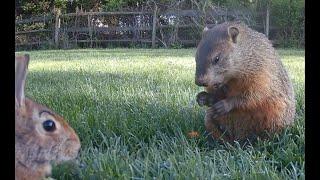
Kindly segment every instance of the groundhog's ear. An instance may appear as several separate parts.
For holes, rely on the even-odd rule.
[[[207,32],[209,29],[206,25],[203,30],[203,33]]]
[[[204,35],[208,32],[209,28],[206,26],[205,26],[202,32],[202,37],[204,37]]]
[[[228,28],[228,34],[231,39],[233,43],[237,43],[237,38],[239,33],[239,29],[236,27],[234,27],[232,26]]]
[[[204,28],[202,33],[202,37],[205,33],[206,35],[206,33],[209,29],[213,28],[214,24],[207,24]]]

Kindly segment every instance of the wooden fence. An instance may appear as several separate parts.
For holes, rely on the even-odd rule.
[[[39,47],[52,48],[94,47],[99,47],[105,45],[110,45],[118,44],[126,45],[130,44],[134,46],[138,44],[154,47],[159,46],[195,46],[199,41],[201,36],[202,28],[194,21],[194,17],[198,17],[194,11],[187,10],[178,12],[173,15],[169,13],[164,13],[160,14],[155,7],[154,12],[82,12],[62,14],[58,11],[54,14],[40,17],[35,17],[27,19],[16,20],[15,41],[16,39],[16,49],[35,48]],[[258,31],[263,31],[263,27],[258,25],[255,29],[261,29]]]

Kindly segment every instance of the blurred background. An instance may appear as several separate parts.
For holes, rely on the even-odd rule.
[[[304,48],[305,42],[304,23],[305,19],[304,10],[304,0],[160,0],[156,1],[152,0],[16,0],[15,17],[15,40],[16,50],[51,49],[96,48],[128,47],[137,48],[178,48],[195,47],[199,41],[201,36],[202,30],[208,24],[212,25],[232,20],[241,20],[254,29],[267,35],[275,47]]]

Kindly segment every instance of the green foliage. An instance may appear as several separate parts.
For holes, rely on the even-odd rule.
[[[170,48],[176,49],[180,49],[184,46],[180,43],[176,42],[171,44],[170,43]]]
[[[65,10],[67,6],[67,2],[69,1],[65,0],[55,0],[54,3],[55,7],[60,9],[64,11]]]
[[[172,4],[179,4],[188,3],[193,5],[187,6],[180,6],[189,8],[206,7],[210,5],[227,7],[225,9],[237,9],[246,8],[247,10],[257,14],[257,19],[252,20],[254,24],[258,24],[263,25],[265,22],[266,3],[271,2],[270,13],[270,26],[276,28],[276,35],[272,38],[281,44],[282,47],[304,47],[305,40],[304,25],[305,20],[304,9],[305,9],[304,0],[242,0],[190,0],[179,3],[175,0],[162,0],[160,1],[153,1],[166,8],[161,9],[165,11],[168,6],[172,6]],[[18,0],[16,4],[16,19],[26,18],[32,16],[36,16],[49,14],[53,12],[54,7],[61,9],[62,13],[71,12],[75,12],[77,7],[85,11],[118,11],[140,7],[151,1],[139,0],[75,0],[71,1],[65,0],[56,0],[52,1],[46,0]]]
[[[140,5],[146,1],[144,0],[103,0],[102,2],[102,6],[103,10],[108,11],[115,11],[123,9],[123,8],[136,7]]]
[[[304,10],[304,0],[273,0],[271,4],[271,16],[270,20],[272,25],[279,27],[281,31],[278,35],[279,40],[281,41],[283,46],[288,47],[292,46],[293,47],[299,47],[304,46],[304,23],[305,19]]]
[[[256,2],[257,4],[256,0],[219,0],[222,4],[223,5],[227,6],[228,7],[236,8],[240,6],[244,7],[248,7],[253,6]]]
[[[305,111],[304,90],[305,71],[304,50],[282,50],[278,51],[293,81],[297,104],[297,111],[294,125],[268,141],[259,141],[256,145],[245,148],[238,145],[222,145],[216,144],[211,150],[206,144],[206,140],[204,136],[204,123],[205,109],[198,106],[195,101],[195,95],[203,89],[194,84],[195,63],[194,59],[195,49],[87,49],[78,49],[74,50],[60,50],[34,51],[28,52],[31,58],[26,85],[26,95],[41,103],[45,104],[66,118],[69,123],[79,135],[82,145],[78,160],[53,167],[53,177],[57,179],[208,179],[305,179],[304,130]],[[201,134],[199,138],[190,138],[186,135],[191,131],[197,131]]]
[[[50,11],[52,7],[50,7],[50,1],[46,0],[36,0],[30,1],[24,0],[20,0],[20,2],[19,3],[23,12],[21,13],[27,16],[42,15],[50,13]]]
[[[105,11],[114,11],[118,10],[126,4],[125,1],[126,0],[103,0],[105,1],[101,4],[103,4],[102,6]]]

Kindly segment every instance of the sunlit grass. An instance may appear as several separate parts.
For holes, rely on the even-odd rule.
[[[161,49],[152,50],[148,49],[83,49],[79,50],[61,50],[33,51],[29,52],[31,59],[27,81],[27,96],[34,98],[38,102],[45,104],[66,118],[69,123],[76,131],[81,139],[82,147],[78,161],[82,166],[67,163],[54,167],[53,177],[59,179],[157,179],[304,179],[304,109],[305,105],[304,96],[304,50],[279,50],[279,54],[293,81],[296,94],[297,107],[296,120],[294,126],[268,141],[260,142],[253,147],[245,148],[234,146],[215,145],[212,149],[208,149],[204,136],[194,139],[188,138],[187,133],[193,131],[204,132],[204,109],[199,107],[195,102],[195,95],[202,90],[194,84],[194,74],[195,66],[194,57],[195,49],[177,49],[173,50]]]

